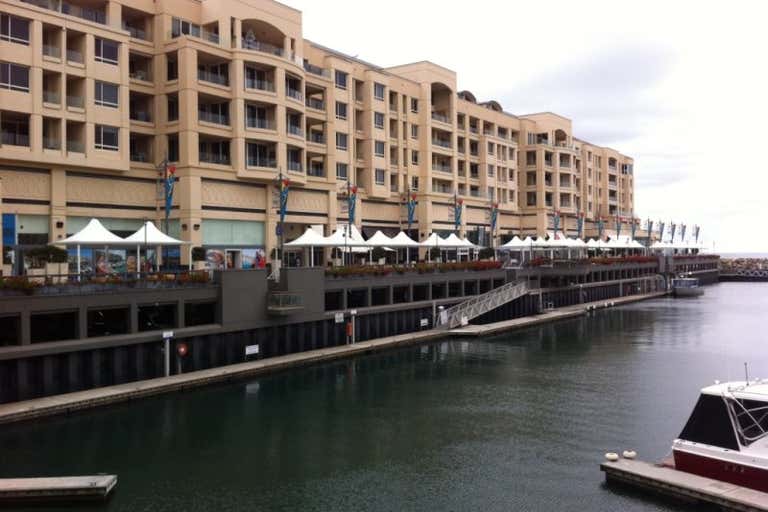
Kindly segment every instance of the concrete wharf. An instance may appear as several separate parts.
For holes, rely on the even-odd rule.
[[[0,504],[27,502],[36,502],[56,500],[92,500],[105,499],[117,484],[117,475],[96,475],[94,476],[48,477],[36,478],[12,478],[0,479]]]

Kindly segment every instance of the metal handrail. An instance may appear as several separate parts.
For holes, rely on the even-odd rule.
[[[523,281],[521,282],[510,282],[483,294],[471,298],[463,302],[445,310],[437,320],[436,325],[440,327],[454,328],[462,324],[463,319],[470,320],[488,312],[500,306],[518,298],[524,295],[529,291],[527,282]]]

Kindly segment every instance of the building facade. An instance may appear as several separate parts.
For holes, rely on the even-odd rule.
[[[322,226],[326,235],[349,218],[347,191],[356,186],[355,223],[365,232],[399,230],[407,225],[408,198],[417,200],[412,236],[422,238],[432,231],[454,231],[455,202],[462,202],[459,232],[486,245],[499,243],[514,235],[534,235],[552,231],[556,212],[561,230],[575,236],[579,216],[584,220],[584,235],[596,236],[598,219],[603,218],[609,234],[617,218],[633,218],[633,159],[574,137],[570,120],[550,112],[518,116],[504,112],[497,101],[478,101],[471,92],[458,90],[456,72],[425,61],[383,69],[303,39],[301,12],[270,0],[128,0],[0,0],[0,123],[0,190],[5,264],[16,249],[63,239],[95,216],[117,234],[131,233],[147,218],[160,222],[165,218],[161,162],[171,162],[177,175],[167,232],[203,248],[232,251],[263,249],[269,257],[277,243],[279,177],[291,181],[283,233],[288,241],[310,226]],[[498,209],[496,232],[490,233],[491,205]],[[184,251],[176,256],[183,265],[190,256]]]

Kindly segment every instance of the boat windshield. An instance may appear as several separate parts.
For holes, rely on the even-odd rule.
[[[716,395],[702,394],[699,399],[680,435],[680,439],[738,451],[739,447],[728,409],[722,397]]]
[[[679,288],[689,288],[698,287],[698,279],[674,279],[672,282],[673,286]]]
[[[742,445],[746,446],[763,437],[768,435],[768,402],[752,400],[738,399],[730,396],[727,400],[729,411],[737,428],[738,434]]]

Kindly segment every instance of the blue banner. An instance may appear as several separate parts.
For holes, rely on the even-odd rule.
[[[648,219],[647,222],[647,228],[648,240],[650,243],[651,236],[653,232],[653,226],[654,222],[650,219]]]
[[[165,203],[165,231],[168,232],[169,226],[169,220],[172,207],[174,189],[175,183],[178,179],[175,175],[176,168],[173,165],[169,166],[164,162],[165,175],[164,179]]]
[[[408,196],[407,205],[407,213],[408,227],[409,231],[411,230],[414,222],[415,213],[415,209],[417,204],[416,199],[417,197],[415,193]]]
[[[674,242],[674,240],[676,232],[676,227],[677,227],[675,223],[671,223],[671,241]]]
[[[699,236],[700,230],[700,226],[696,225],[695,224],[694,231],[695,242],[698,243]]]
[[[496,230],[496,226],[498,217],[498,203],[494,202],[491,205],[490,219],[490,223],[491,237],[493,238]]]
[[[597,220],[598,230],[598,240],[602,240],[605,225],[603,219],[601,218]]]
[[[581,213],[577,216],[577,228],[578,238],[582,238],[583,234],[584,220],[584,215],[585,214]]]
[[[631,227],[631,237],[633,241],[635,238],[636,230],[638,222],[638,219],[633,218],[632,217],[630,229]]]
[[[285,217],[287,210],[287,205],[289,192],[289,188],[290,183],[288,179],[280,179],[280,206],[279,210],[280,222],[283,223],[285,219]]]
[[[617,214],[615,219],[616,227],[616,238],[618,239],[620,235],[621,227],[621,219],[619,215]]]
[[[554,239],[558,239],[558,233],[560,225],[560,212],[556,210],[553,214],[553,223],[554,235]]]
[[[350,186],[348,181],[348,192],[347,196],[348,208],[348,221],[349,225],[353,225],[355,222],[355,214],[356,204],[357,186]]]
[[[686,229],[686,225],[685,224],[681,224],[681,240],[685,240]]]
[[[458,234],[461,223],[462,209],[463,203],[463,199],[454,196],[454,220],[455,230]]]

